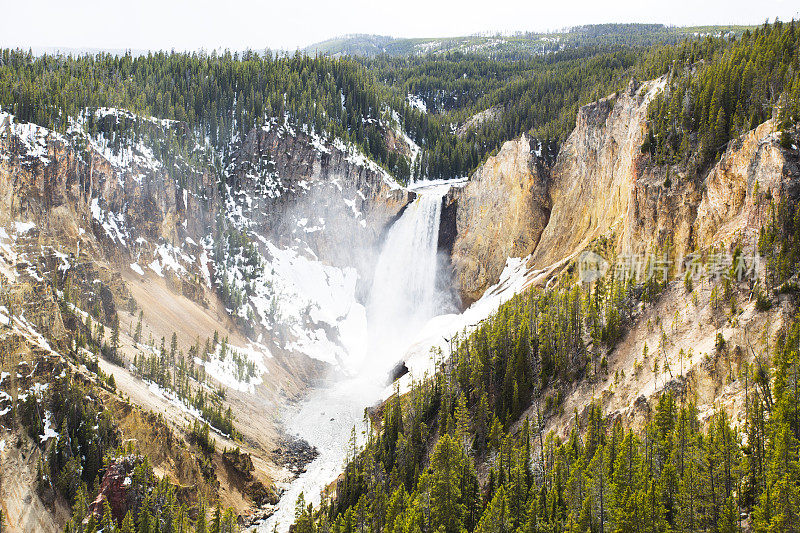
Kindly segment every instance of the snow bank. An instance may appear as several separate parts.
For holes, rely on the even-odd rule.
[[[262,375],[269,372],[264,363],[264,359],[273,357],[268,349],[262,345],[252,343],[243,348],[226,344],[224,358],[222,354],[223,345],[219,346],[215,353],[210,356],[209,360],[205,362],[198,358],[195,359],[196,364],[204,366],[207,375],[211,377],[224,386],[242,392],[254,393],[255,386],[263,382]],[[254,375],[250,376],[247,369],[248,363],[254,368]]]
[[[51,420],[52,416],[50,412],[46,410],[45,414],[44,425],[44,431],[40,438],[40,443],[44,443],[51,438],[58,438],[59,435],[51,425]]]
[[[290,249],[280,249],[268,242],[267,247],[271,256],[272,281],[281,292],[281,309],[283,314],[296,318],[291,329],[297,340],[290,344],[289,348],[334,365],[341,365],[347,369],[353,369],[363,358],[366,347],[366,313],[363,306],[356,301],[357,272],[351,268],[342,269],[309,259]],[[312,326],[324,323],[339,330],[340,344],[329,338],[324,328]],[[306,312],[311,320],[312,327],[299,320]]]
[[[99,203],[99,199],[95,197],[91,200],[90,209],[93,219],[97,221],[103,228],[108,237],[112,240],[124,246],[127,246],[127,240],[129,233],[125,226],[125,217],[123,213],[116,214],[109,210],[107,211],[102,209]]]
[[[30,221],[26,222],[20,222],[18,221],[14,223],[15,225],[16,232],[21,235],[25,234],[31,230],[36,227],[36,224]]]
[[[407,100],[410,106],[415,108],[423,112],[427,113],[427,106],[424,100],[420,96],[410,93],[407,96]]]

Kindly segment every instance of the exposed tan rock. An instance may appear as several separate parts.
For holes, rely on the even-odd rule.
[[[654,167],[640,149],[646,127],[647,105],[663,86],[663,78],[645,83],[637,89],[633,83],[615,100],[610,97],[580,109],[575,130],[562,148],[552,171],[549,192],[552,203],[552,214],[533,257],[532,265],[543,268],[581,250],[593,239],[601,235],[614,237],[615,251],[622,253],[644,253],[658,250],[669,251],[674,259],[693,251],[721,245],[727,246],[740,237],[746,237],[751,242],[765,221],[769,201],[795,197],[800,173],[796,157],[779,146],[774,121],[770,121],[732,141],[718,163],[699,182],[673,170],[669,180],[666,167]]]
[[[575,129],[561,148],[551,173],[549,192],[552,207],[551,216],[532,258],[532,264],[539,268],[548,266],[582,249],[593,239],[620,225],[628,212],[630,201],[642,163],[641,147],[648,104],[663,86],[664,80],[660,79],[640,84],[632,81],[626,90],[580,108]]]
[[[454,277],[465,305],[477,300],[489,286],[495,282],[501,273],[508,257],[526,256],[533,251],[547,222],[549,214],[549,201],[546,194],[548,174],[545,162],[532,151],[532,143],[540,145],[523,134],[519,139],[505,143],[497,155],[488,159],[476,172],[466,186],[451,196],[457,204],[456,225],[457,233],[452,254]]]
[[[452,257],[456,282],[466,304],[480,297],[486,289],[498,280],[508,257],[531,256],[530,269],[544,269],[576,254],[596,237],[614,233],[617,246],[639,247],[663,234],[674,234],[676,220],[688,238],[693,212],[674,219],[659,216],[663,209],[674,214],[672,206],[680,204],[686,191],[676,188],[665,190],[662,177],[648,175],[643,178],[645,158],[640,149],[645,131],[648,104],[664,85],[664,79],[641,83],[632,81],[626,90],[579,109],[575,129],[561,148],[551,169],[547,169],[548,158],[537,158],[532,154],[526,137],[506,143],[498,155],[489,159],[475,174],[465,188],[452,196],[458,204],[457,231]]]
[[[739,242],[743,236],[751,244],[768,215],[770,201],[795,200],[800,192],[800,168],[797,151],[781,149],[773,120],[732,141],[721,158],[703,178],[691,178],[674,169],[656,165],[640,150],[647,127],[647,106],[665,85],[664,77],[640,84],[632,80],[626,90],[580,108],[575,129],[561,148],[551,169],[534,167],[525,137],[505,144],[500,153],[479,169],[464,189],[451,196],[458,203],[457,232],[452,257],[456,281],[467,304],[476,299],[499,278],[507,257],[523,257],[531,253],[530,273],[565,264],[600,236],[606,236],[615,253],[669,252],[673,261],[695,250]]]
[[[707,176],[701,202],[698,208],[696,226],[697,243],[700,248],[722,243],[729,244],[738,236],[747,238],[756,234],[768,216],[770,199],[775,201],[792,196],[797,188],[797,178],[800,174],[797,163],[797,153],[793,157],[780,147],[774,120],[770,120],[732,142],[728,149]]]
[[[686,256],[692,246],[693,227],[700,196],[695,181],[689,179],[682,174],[672,174],[667,185],[667,174],[664,168],[645,168],[637,175],[628,202],[628,207],[620,228],[617,252],[627,254],[668,253],[674,258]]]

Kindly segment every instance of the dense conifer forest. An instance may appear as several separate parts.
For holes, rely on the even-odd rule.
[[[447,178],[467,175],[504,142],[526,132],[543,141],[563,142],[574,126],[577,107],[626,87],[631,76],[643,80],[669,74],[669,90],[653,106],[651,132],[645,147],[661,161],[675,162],[688,159],[696,144],[702,146],[695,163],[701,166],[722,150],[730,137],[765,120],[776,109],[783,124],[797,120],[800,95],[797,58],[798,32],[796,22],[768,24],[739,34],[688,39],[676,44],[658,44],[646,47],[613,41],[509,60],[459,52],[412,57],[334,58],[296,54],[276,57],[257,53],[156,53],[145,56],[34,56],[28,52],[7,49],[0,51],[0,107],[22,121],[30,121],[66,134],[71,120],[86,109],[121,107],[141,114],[187,122],[197,140],[206,139],[223,156],[234,141],[274,117],[303,127],[329,139],[338,138],[354,143],[403,182],[409,178]],[[381,125],[386,126],[395,120],[423,150],[417,161],[388,149]],[[470,122],[470,117],[489,109],[493,118]],[[427,112],[412,104],[409,95],[425,103]]]
[[[738,35],[747,28],[742,26],[709,26],[681,27],[642,23],[611,23],[576,26],[553,32],[519,32],[511,34],[484,34],[446,38],[397,38],[375,35],[356,34],[333,38],[306,47],[304,51],[312,55],[319,53],[334,56],[344,55],[362,57],[373,57],[383,55],[395,57],[456,52],[467,52],[493,59],[514,60],[580,47],[618,45],[644,47],[660,44],[674,44],[689,38],[710,36]]]
[[[800,63],[798,57],[800,46],[800,29],[793,23],[766,25],[752,32],[747,30],[739,40],[726,46],[716,46],[711,42],[698,46],[683,46],[670,51],[672,66],[670,70],[668,90],[657,97],[650,110],[650,131],[643,150],[650,151],[659,163],[690,163],[693,169],[702,170],[726,148],[728,141],[775,116],[779,129],[783,130],[800,121]]]

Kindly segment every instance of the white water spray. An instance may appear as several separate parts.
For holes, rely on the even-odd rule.
[[[371,292],[367,306],[368,351],[365,363],[355,377],[312,392],[285,422],[287,431],[304,439],[317,448],[320,454],[297,479],[292,482],[282,497],[274,514],[255,528],[259,532],[270,533],[274,530],[285,533],[293,521],[295,501],[302,491],[308,503],[319,504],[319,492],[341,472],[347,453],[351,428],[355,427],[360,437],[365,428],[362,417],[365,408],[381,398],[390,368],[400,361],[414,336],[432,317],[449,310],[452,305],[447,296],[437,291],[437,257],[442,198],[450,188],[446,185],[416,190],[418,195],[389,230],[376,266]]]
[[[441,213],[442,199],[449,187],[438,187],[423,191],[406,209],[400,218],[389,230],[377,264],[367,310],[369,330],[369,352],[366,373],[383,372],[398,361],[412,336],[431,318],[439,312],[444,304],[442,295],[436,290],[438,237]]]

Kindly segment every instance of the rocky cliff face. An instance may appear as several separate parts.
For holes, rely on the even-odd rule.
[[[642,84],[632,81],[626,90],[581,108],[577,116],[576,127],[557,155],[538,146],[534,150],[526,136],[505,144],[497,156],[490,158],[475,174],[464,189],[452,196],[457,205],[457,234],[452,256],[455,279],[465,302],[474,301],[499,278],[508,258],[530,256],[530,268],[543,269],[573,255],[595,238],[615,228],[620,240],[633,196],[653,194],[645,184],[638,188],[638,179],[644,167],[640,150],[648,104],[663,84],[662,79]]]
[[[767,220],[770,201],[778,202],[782,199],[792,202],[796,201],[800,192],[798,150],[786,150],[780,146],[774,120],[770,120],[735,140],[707,176],[695,223],[696,239],[698,246],[705,247],[720,243],[730,244],[737,237],[753,237]]]
[[[521,257],[533,252],[546,225],[550,214],[548,148],[524,135],[517,140],[506,142],[498,154],[488,159],[476,172],[465,187],[453,191],[446,201],[456,202],[456,236],[452,250],[452,261],[455,280],[465,306],[477,300],[486,289],[498,279],[508,257]]]
[[[384,229],[407,202],[407,195],[381,168],[354,149],[274,122],[250,132],[227,156],[198,145],[190,152],[164,150],[170,139],[188,136],[183,123],[138,117],[124,110],[103,109],[77,121],[66,137],[32,124],[16,124],[5,114],[0,139],[0,224],[8,227],[16,221],[32,222],[38,245],[50,247],[76,264],[110,264],[110,274],[131,270],[164,278],[172,290],[205,304],[214,297],[212,252],[222,216],[246,232],[257,234],[279,247],[307,250],[313,259],[337,266],[356,268],[364,281],[371,275],[374,250]],[[220,187],[210,165],[224,163],[225,188]],[[118,283],[117,299],[129,300],[123,283]],[[123,136],[135,130],[135,137]]]
[[[641,84],[632,81],[626,90],[579,109],[575,129],[561,148],[551,172],[549,194],[552,204],[551,216],[532,257],[532,264],[542,267],[555,263],[584,247],[593,239],[613,228],[620,229],[629,207],[629,202],[642,166],[640,149],[645,131],[644,125],[648,104],[663,85],[663,81],[658,80]]]
[[[580,108],[574,131],[564,143],[551,167],[525,149],[527,138],[507,143],[501,152],[480,168],[461,192],[454,195],[458,213],[457,233],[452,255],[456,281],[466,301],[474,300],[497,280],[507,257],[528,257],[529,276],[559,264],[564,264],[601,236],[607,238],[614,253],[629,254],[669,252],[674,259],[714,246],[728,246],[744,237],[751,243],[767,217],[770,201],[795,200],[800,193],[798,151],[781,148],[772,120],[732,142],[724,154],[705,176],[690,178],[674,168],[656,167],[640,149],[646,129],[647,106],[664,85],[663,78],[639,84],[632,80],[626,90]]]
[[[121,141],[116,149],[112,149],[103,135],[89,136],[77,126],[66,137],[31,124],[14,124],[9,121],[0,137],[0,222],[4,227],[26,227],[25,235],[13,237],[33,240],[27,251],[28,260],[36,260],[36,248],[64,257],[59,271],[65,279],[68,274],[85,285],[82,295],[106,294],[102,306],[113,316],[116,304],[127,307],[131,299],[119,273],[129,270],[132,264],[158,265],[159,275],[167,278],[174,290],[202,301],[206,299],[202,284],[196,283],[201,277],[201,265],[197,258],[201,250],[198,243],[212,230],[214,217],[221,203],[215,181],[208,170],[178,160],[169,162],[155,155],[156,145]],[[146,120],[118,110],[99,110],[95,118],[102,132],[102,124],[137,120],[142,138],[149,132],[170,135],[183,127],[179,122]],[[159,267],[166,264],[165,253],[191,259],[172,271]],[[100,282],[99,291],[89,289],[96,280]],[[89,308],[94,301],[84,301]]]
[[[384,170],[340,142],[327,142],[312,134],[297,132],[286,126],[273,124],[251,131],[233,156],[228,171],[231,177],[229,183],[242,199],[242,212],[263,235],[286,247],[302,240],[319,259],[337,266],[357,268],[362,280],[370,279],[374,260],[372,252],[379,244],[379,239],[388,223],[395,218],[408,201],[408,193],[399,187]]]
[[[680,258],[695,250],[704,250],[714,247],[727,247],[734,243],[754,245],[759,229],[767,222],[770,201],[794,200],[798,194],[800,170],[797,163],[797,152],[781,148],[774,121],[770,120],[734,140],[718,161],[701,180],[694,180],[675,170],[667,181],[667,169],[646,167],[634,177],[635,181],[621,233],[620,250],[626,253],[642,253],[668,247],[675,258]]]

